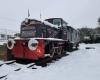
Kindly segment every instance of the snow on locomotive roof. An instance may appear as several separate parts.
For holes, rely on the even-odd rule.
[[[47,21],[45,21],[49,19],[44,20],[44,21],[39,19],[35,19],[29,18],[31,19],[26,18],[25,20],[27,20],[27,19],[31,21],[36,21],[42,23],[44,23],[46,25],[51,26],[49,27],[59,28],[60,26],[55,25]],[[65,22],[62,18],[48,18],[51,19],[61,19]],[[78,30],[72,27],[67,25],[67,27],[73,29]],[[67,21],[66,23],[68,24]],[[24,20],[23,22],[25,22]]]
[[[58,28],[60,26],[57,26],[49,22],[44,20],[44,21],[37,19],[30,19],[26,18],[25,21],[22,22],[22,23],[28,20],[33,21],[37,21],[45,24],[46,25],[50,26],[51,27]]]
[[[57,26],[53,24],[51,24],[51,23],[47,21],[43,21],[44,24],[52,27],[58,28],[60,26]]]

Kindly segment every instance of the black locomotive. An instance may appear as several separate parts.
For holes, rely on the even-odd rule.
[[[52,58],[58,55],[61,55],[66,53],[66,51],[70,51],[74,48],[77,48],[79,44],[79,31],[76,30],[70,26],[69,27],[67,22],[66,22],[61,18],[53,18],[47,19],[44,21],[42,21],[34,19],[30,19],[26,18],[21,24],[20,34],[20,38],[17,38],[13,40],[8,40],[7,46],[8,52],[7,50],[8,60],[12,59],[12,57],[13,55],[13,58],[22,59],[29,59],[34,61],[35,60],[41,59],[42,58],[47,57],[47,56]]]

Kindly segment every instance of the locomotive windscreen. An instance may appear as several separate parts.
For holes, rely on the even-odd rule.
[[[59,26],[61,26],[61,19],[53,19],[53,24]]]

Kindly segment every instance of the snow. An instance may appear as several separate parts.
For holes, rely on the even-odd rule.
[[[53,41],[66,41],[66,40],[55,38],[29,38],[32,39],[40,39]]]
[[[33,19],[39,21],[45,24],[46,25],[53,27],[58,29],[60,27],[58,26],[53,24],[47,21],[39,19]],[[31,17],[30,19],[32,19]]]
[[[19,66],[23,68],[19,71],[12,71],[17,68],[13,66],[8,67],[10,66],[6,65],[4,65],[0,67],[0,76],[6,74],[7,72],[8,76],[5,78],[7,79],[3,78],[0,80],[20,80],[18,79],[23,80],[100,80],[100,52],[99,54],[100,50],[100,44],[80,44],[79,50],[73,52],[69,52],[67,53],[71,55],[69,55],[65,57],[64,57],[58,61],[55,61],[46,67],[42,67],[34,66],[39,68],[35,69],[32,69],[24,67],[22,67],[26,65]],[[86,49],[86,47],[91,47],[91,49]],[[18,66],[21,65],[20,63]],[[1,63],[3,62],[1,61],[0,61]]]
[[[10,37],[14,37],[14,34],[18,33],[18,31],[14,31],[6,29],[0,29],[0,41],[0,45],[5,45],[3,44],[7,43],[7,35],[12,36]],[[2,37],[1,35],[2,33],[3,35]]]
[[[51,23],[47,21],[43,21],[44,24],[55,28],[59,28],[59,26],[52,24]]]
[[[0,45],[3,45],[7,43],[7,40],[3,40],[2,42],[0,39]]]
[[[13,35],[17,33],[19,31],[14,30],[16,31],[5,29],[1,29],[0,27],[0,34],[11,35]]]

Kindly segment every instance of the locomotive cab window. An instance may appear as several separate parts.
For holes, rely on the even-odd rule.
[[[54,19],[53,22],[54,25],[61,26],[61,19]]]
[[[63,21],[63,27],[67,27],[67,22]]]

